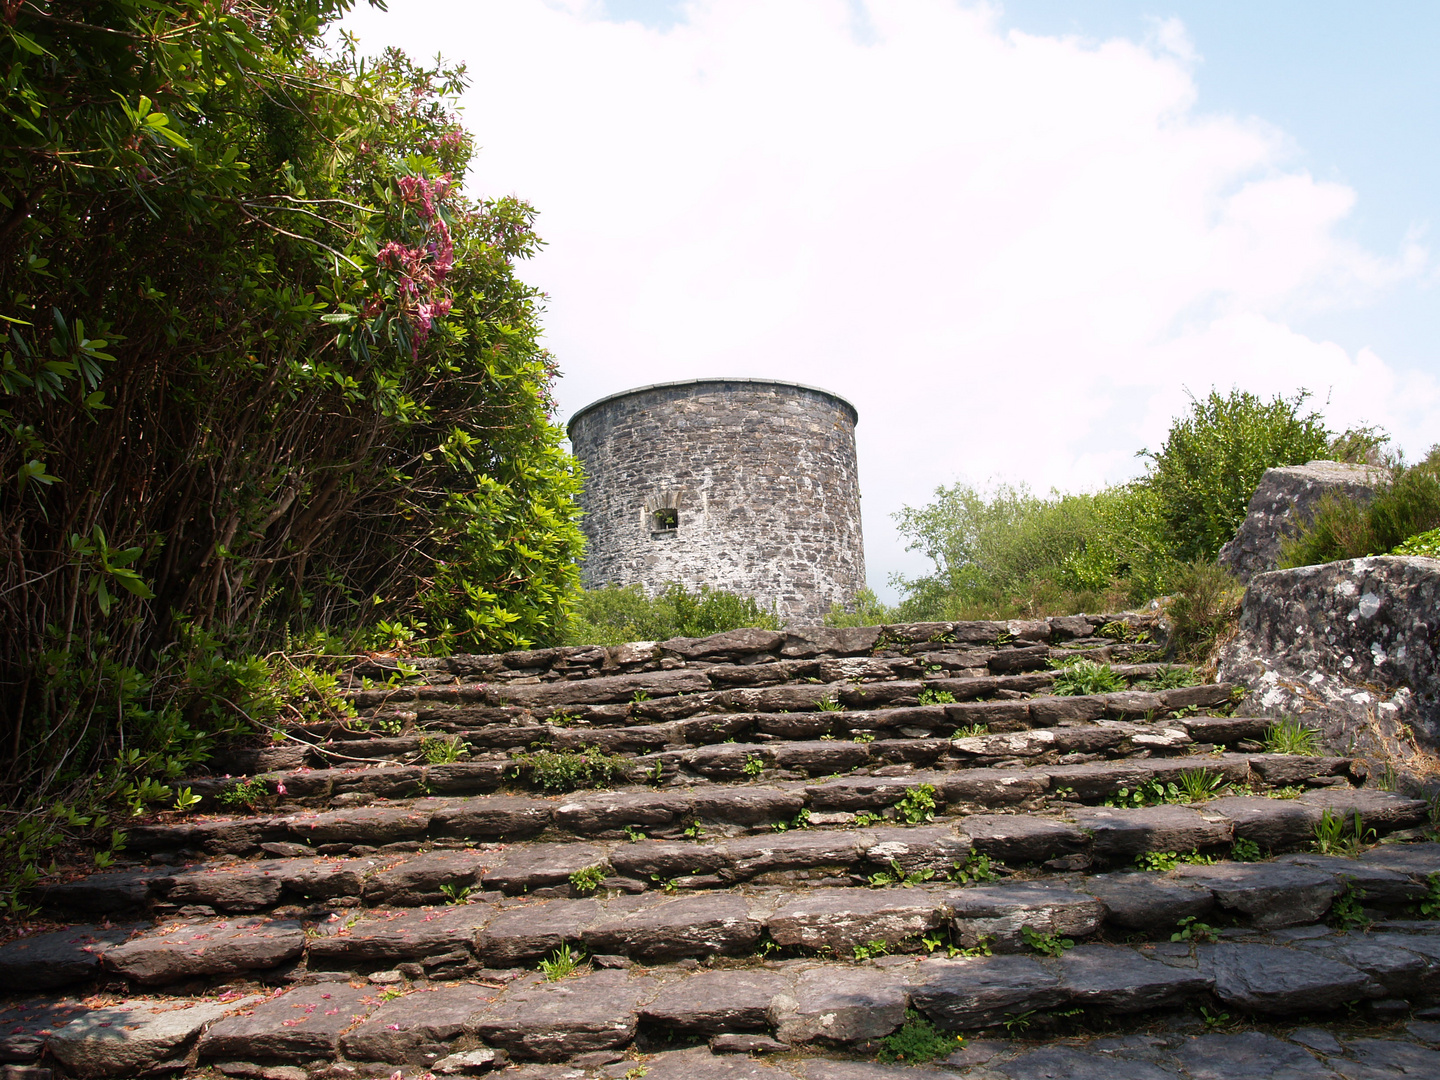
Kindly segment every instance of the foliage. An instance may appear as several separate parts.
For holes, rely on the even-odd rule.
[[[891,948],[890,944],[882,939],[876,939],[865,943],[855,943],[852,947],[853,958],[857,961],[862,961],[887,955],[890,953]]]
[[[1200,676],[1190,667],[1182,665],[1173,665],[1165,667],[1151,677],[1136,684],[1136,689],[1155,692],[1186,687],[1199,684],[1201,680]]]
[[[747,758],[742,768],[745,775],[753,778],[761,775],[764,767],[763,759],[755,755],[746,756]]]
[[[1419,556],[1440,559],[1440,528],[1436,528],[1415,535],[1397,546],[1390,552],[1394,555],[1411,556]]]
[[[466,885],[462,886],[453,884],[442,884],[439,891],[445,896],[447,905],[464,905],[469,903],[472,886]]]
[[[828,627],[864,627],[884,625],[901,621],[898,610],[881,602],[872,590],[865,588],[858,591],[849,607],[834,603],[824,618],[824,625]]]
[[[1218,935],[1213,927],[1208,924],[1198,920],[1198,916],[1187,916],[1181,918],[1177,924],[1177,931],[1171,935],[1170,942],[1201,943],[1209,943],[1218,939]]]
[[[220,803],[227,808],[238,808],[255,809],[273,794],[270,783],[262,777],[251,777],[228,786],[218,797]]]
[[[0,431],[0,527],[8,542],[0,580],[0,733],[7,761],[0,855],[12,867],[26,830],[59,801],[94,824],[103,805],[168,800],[169,780],[204,762],[217,741],[273,719],[293,702],[279,653],[313,650],[316,683],[328,670],[322,657],[399,638],[433,649],[517,647],[552,636],[576,583],[578,475],[551,420],[554,365],[538,344],[538,293],[517,280],[515,265],[539,250],[531,208],[513,199],[473,203],[459,187],[474,149],[452,110],[464,78],[458,68],[416,66],[396,51],[366,61],[346,38],[327,51],[321,35],[353,0],[56,0],[3,4],[1,112],[8,137],[0,152]],[[349,624],[357,634],[335,641],[314,628]]]
[[[1256,841],[1246,838],[1237,838],[1232,845],[1231,859],[1235,862],[1257,862],[1262,860],[1263,856],[1261,849]]]
[[[1268,727],[1263,739],[1263,746],[1266,753],[1314,756],[1320,753],[1319,734],[1317,730],[1302,725],[1300,721],[1292,717],[1286,717]]]
[[[581,592],[575,603],[574,613],[563,636],[566,645],[615,645],[637,641],[660,641],[675,637],[703,637],[737,628],[779,629],[779,623],[773,611],[764,611],[754,599],[703,585],[693,593],[677,583],[669,583],[651,600],[640,585],[602,587]]]
[[[871,875],[868,880],[869,886],[878,888],[895,885],[907,888],[927,882],[935,877],[935,870],[925,869],[907,872],[892,858],[889,871],[881,871]]]
[[[1202,865],[1210,865],[1216,862],[1214,857],[1200,854],[1195,848],[1190,853],[1164,852],[1145,852],[1137,854],[1134,861],[1138,869],[1155,872],[1169,872],[1181,864]]]
[[[1072,939],[1060,937],[1056,932],[1042,932],[1028,926],[1022,926],[1021,933],[1025,944],[1036,951],[1045,955],[1058,958],[1076,944]]]
[[[602,787],[610,783],[615,775],[622,772],[626,763],[622,756],[608,753],[597,747],[590,746],[577,749],[550,750],[543,749],[516,755],[510,768],[510,775],[517,778],[524,777],[530,784],[548,791],[569,791],[583,788]]]
[[[1386,553],[1405,554],[1433,554],[1437,538],[1422,539],[1440,528],[1440,446],[1432,448],[1424,461],[1409,467],[1401,459],[1392,462],[1389,478],[1376,489],[1371,500],[1363,504],[1333,491],[1321,499],[1309,524],[1295,537],[1282,543],[1281,567],[1301,566]]]
[[[1109,664],[1101,664],[1085,658],[1081,658],[1065,665],[1054,677],[1052,692],[1059,696],[1072,696],[1109,693],[1128,689],[1128,683],[1123,677],[1113,671]]]
[[[1183,799],[1190,802],[1204,801],[1219,795],[1226,785],[1224,776],[1203,768],[1183,771],[1178,778],[1178,783]]]
[[[1428,895],[1420,902],[1418,907],[1419,913],[1426,919],[1440,918],[1440,871],[1427,876]]]
[[[1376,832],[1363,828],[1361,816],[1357,810],[1347,817],[1326,807],[1321,818],[1314,826],[1314,848],[1321,855],[1334,855],[1354,858],[1359,855],[1365,844],[1373,842]]]
[[[964,1036],[953,1035],[940,1031],[915,1009],[906,1009],[904,1023],[895,1032],[881,1039],[876,1059],[883,1063],[902,1062],[908,1064],[921,1064],[946,1056],[965,1046]]]
[[[931,688],[923,688],[918,695],[918,703],[923,706],[928,705],[946,704],[955,703],[955,699],[951,691],[938,691]]]
[[[1216,645],[1224,640],[1238,625],[1243,588],[1229,572],[1214,562],[1203,560],[1177,566],[1173,574],[1174,592],[1166,607],[1166,614],[1171,624],[1170,650],[1181,661],[1202,662],[1208,660]]]
[[[558,981],[574,973],[584,961],[583,954],[573,952],[567,942],[552,953],[550,958],[540,961],[538,967],[547,981]]]
[[[569,875],[569,881],[575,893],[582,895],[593,894],[603,882],[605,876],[603,868],[597,864],[577,870]]]
[[[1159,452],[1141,452],[1151,462],[1147,482],[1158,498],[1162,536],[1172,556],[1181,561],[1214,560],[1221,546],[1232,538],[1265,471],[1270,467],[1300,464],[1323,456],[1330,446],[1331,435],[1318,412],[1300,413],[1308,395],[1303,391],[1290,399],[1278,396],[1267,403],[1251,393],[1233,390],[1225,397],[1213,389],[1205,399],[1192,399],[1189,415],[1175,419]]]
[[[1342,892],[1333,899],[1329,915],[1330,925],[1344,932],[1364,930],[1370,926],[1371,921],[1365,913],[1362,902],[1366,897],[1365,890],[1355,888],[1352,882],[1346,882]]]
[[[458,737],[423,737],[420,743],[420,751],[427,762],[431,764],[441,764],[454,763],[467,753],[469,749],[468,745]]]
[[[932,784],[923,783],[907,789],[895,806],[898,816],[909,824],[918,824],[933,818],[937,807],[936,790]]]
[[[1105,799],[1103,805],[1115,807],[1141,807],[1181,802],[1183,796],[1178,786],[1172,782],[1164,782],[1153,779],[1138,784],[1132,789],[1128,785],[1121,787]]]
[[[956,862],[950,874],[951,880],[962,885],[977,883],[988,883],[998,880],[999,876],[988,855],[982,854],[976,855],[972,853],[963,865]]]
[[[988,724],[978,723],[970,725],[966,725],[958,727],[952,732],[950,737],[953,739],[984,736],[990,734]]]
[[[822,697],[815,702],[815,707],[818,711],[837,712],[841,712],[846,711],[846,707],[835,696]]]

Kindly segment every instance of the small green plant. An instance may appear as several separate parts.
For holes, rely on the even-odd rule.
[[[663,761],[657,760],[647,774],[646,779],[650,784],[658,786],[663,784],[665,778]]]
[[[1007,1032],[1014,1034],[1022,1034],[1030,1027],[1034,1020],[1036,1010],[1032,1009],[1005,1018],[1002,1022]]]
[[[648,1066],[642,1065],[638,1065],[629,1069],[623,1074],[624,1080],[641,1080],[648,1075],[649,1071]]]
[[[1263,857],[1261,849],[1257,842],[1247,838],[1238,838],[1232,846],[1231,859],[1237,862],[1256,862],[1261,861]]]
[[[939,691],[929,688],[925,688],[918,693],[918,703],[923,706],[955,703],[956,699],[950,691]]]
[[[565,791],[604,786],[610,783],[615,775],[622,774],[626,761],[622,756],[607,753],[595,746],[577,749],[552,750],[542,749],[514,757],[510,775],[514,777],[526,776],[530,784],[546,790]]]
[[[454,884],[442,884],[439,891],[445,896],[447,905],[463,905],[468,904],[472,886],[458,886]]]
[[[218,795],[219,803],[230,808],[244,808],[253,809],[271,795],[270,784],[262,777],[251,777],[233,784]]]
[[[1137,867],[1142,870],[1157,872],[1167,872],[1175,869],[1180,864],[1180,856],[1174,852],[1145,852],[1136,855],[1134,860]]]
[[[826,697],[818,700],[815,706],[818,711],[839,712],[846,711],[845,707],[836,697]]]
[[[999,877],[988,855],[982,854],[970,854],[965,863],[955,862],[949,876],[953,882],[963,885],[996,881]]]
[[[1045,955],[1058,958],[1076,945],[1072,939],[1064,938],[1053,932],[1042,932],[1028,926],[1022,926],[1021,933],[1025,944],[1036,951]]]
[[[806,829],[810,827],[811,811],[807,808],[802,808],[790,822],[783,821],[772,824],[771,829],[775,832],[783,832]]]
[[[584,960],[583,954],[573,952],[567,942],[553,953],[550,958],[539,962],[539,969],[547,981],[558,981],[574,973]]]
[[[405,995],[405,990],[397,986],[389,986],[382,990],[380,995],[383,1001],[390,1001],[395,1000]]]
[[[1371,920],[1365,914],[1362,902],[1366,896],[1364,890],[1358,889],[1351,883],[1347,882],[1340,894],[1335,897],[1329,913],[1329,921],[1331,926],[1343,932],[1361,931],[1367,929],[1371,924]]]
[[[1231,1019],[1230,1014],[1225,1012],[1211,1013],[1203,1004],[1199,1009],[1202,1021],[1207,1029],[1213,1030],[1227,1025]]]
[[[854,823],[857,827],[864,828],[870,827],[878,822],[883,821],[883,817],[879,814],[868,811],[860,811],[855,814],[854,819]]]
[[[636,830],[633,825],[627,825],[625,829],[626,840],[632,843],[639,842],[647,839],[647,835],[643,832]]]
[[[651,873],[650,880],[668,894],[672,894],[678,891],[679,887],[675,878],[666,879],[657,874]]]
[[[1324,855],[1334,855],[1354,858],[1358,856],[1364,845],[1374,841],[1375,831],[1364,829],[1359,811],[1354,811],[1348,818],[1326,807],[1314,828],[1314,845],[1317,852]]]
[[[570,874],[569,880],[573,890],[577,893],[583,895],[593,894],[597,890],[604,880],[604,871],[598,864],[580,869]]]
[[[974,724],[960,727],[959,727],[952,733],[951,738],[955,739],[984,736],[990,734],[988,725],[984,724]]]
[[[856,943],[852,948],[854,960],[861,961],[887,955],[891,952],[891,945],[882,939],[876,939],[863,944]]]
[[[1155,692],[1191,686],[1201,682],[1200,675],[1193,669],[1187,666],[1176,665],[1163,668],[1153,676],[1137,684],[1137,689]]]
[[[744,774],[752,778],[760,776],[763,771],[764,765],[763,760],[759,756],[751,755],[746,760],[742,768]]]
[[[1297,799],[1307,791],[1303,786],[1295,785],[1285,785],[1274,789],[1269,792],[1270,797],[1287,800],[1292,800]]]
[[[1320,753],[1319,734],[1315,729],[1304,726],[1296,718],[1285,718],[1270,726],[1263,739],[1264,750],[1270,753],[1309,756],[1316,756]]]
[[[907,888],[930,881],[935,875],[935,871],[931,869],[924,869],[908,873],[894,860],[890,860],[890,871],[883,871],[870,875],[869,882],[871,887],[883,887],[897,885]]]
[[[1114,672],[1108,664],[1102,664],[1086,658],[1080,658],[1067,663],[1055,676],[1052,688],[1054,694],[1060,696],[1075,696],[1110,693],[1128,689],[1128,684],[1122,676]]]
[[[641,690],[636,690],[632,695],[631,704],[640,704],[650,700],[650,695],[647,691]]]
[[[874,741],[876,737],[873,733],[867,732],[857,732],[852,735],[852,741],[859,743],[870,743]]]
[[[1377,781],[1378,790],[1389,792],[1397,792],[1399,785],[1399,776],[1393,762],[1386,762],[1383,771]]]
[[[1218,935],[1214,927],[1199,920],[1197,916],[1187,916],[1180,919],[1177,925],[1177,931],[1171,935],[1170,942],[1182,942],[1192,944],[1213,942],[1218,940]]]
[[[970,947],[959,947],[951,946],[947,951],[948,959],[963,958],[973,958],[983,956],[991,956],[994,939],[988,935],[982,935],[977,938],[975,945]]]
[[[1419,913],[1425,918],[1430,919],[1440,918],[1440,872],[1428,874],[1427,881],[1429,891],[1427,897],[1421,900],[1418,906]]]
[[[1077,795],[1076,790],[1071,787],[1062,785],[1053,789],[1051,793],[1051,797],[1061,800],[1074,800]]]
[[[697,840],[703,837],[704,831],[698,820],[693,820],[682,832],[682,836],[687,839],[693,840]]]
[[[188,812],[202,801],[202,797],[193,793],[191,788],[187,786],[179,790],[176,794],[173,809],[178,812]]]
[[[898,816],[910,824],[917,824],[933,819],[936,809],[936,791],[932,784],[923,783],[908,789],[895,806]]]
[[[1182,791],[1174,782],[1163,783],[1157,780],[1149,780],[1138,784],[1135,788],[1123,787],[1105,799],[1104,806],[1136,808],[1183,801]]]
[[[469,749],[468,745],[458,738],[423,737],[420,743],[420,752],[429,764],[445,764],[457,762]]]
[[[882,1039],[877,1054],[877,1060],[884,1063],[922,1064],[946,1056],[965,1046],[964,1036],[953,1035],[940,1031],[927,1019],[914,1009],[906,1009],[904,1022],[898,1030]]]
[[[1191,802],[1206,801],[1219,795],[1226,786],[1224,776],[1204,768],[1183,771],[1178,778],[1178,786],[1185,800]]]

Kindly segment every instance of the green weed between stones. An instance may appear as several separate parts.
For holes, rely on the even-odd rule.
[[[1172,933],[1170,940],[1175,943],[1186,943],[1193,944],[1214,942],[1218,939],[1218,935],[1214,927],[1201,921],[1195,916],[1186,916],[1179,920],[1176,932]]]
[[[1245,838],[1241,838],[1236,840],[1232,846],[1231,859],[1237,862],[1257,862],[1262,860],[1263,856],[1260,846],[1255,841]]]
[[[217,798],[224,807],[235,809],[241,808],[254,809],[272,795],[270,783],[264,777],[252,777],[236,783],[225,789]]]
[[[1136,688],[1152,692],[1181,688],[1199,684],[1202,680],[1198,673],[1189,667],[1181,665],[1167,666],[1148,679],[1137,683]]]
[[[883,1038],[876,1059],[884,1063],[922,1064],[946,1056],[965,1046],[965,1040],[963,1036],[942,1032],[916,1010],[907,1008],[904,1023],[897,1031]]]
[[[575,750],[567,749],[558,751],[545,749],[514,756],[510,772],[512,778],[525,777],[531,785],[547,790],[568,791],[583,788],[605,786],[624,769],[625,759],[592,746]]]
[[[967,726],[959,727],[952,733],[951,738],[955,739],[984,736],[990,734],[988,725],[984,724],[973,724]]]
[[[1076,945],[1072,939],[1060,937],[1057,933],[1039,931],[1025,925],[1021,930],[1022,937],[1026,945],[1038,952],[1048,956],[1057,958]]]
[[[937,807],[935,787],[927,783],[917,785],[908,789],[895,806],[898,816],[910,824],[917,824],[933,819]]]
[[[1054,694],[1058,696],[1075,696],[1110,693],[1128,689],[1128,684],[1124,678],[1114,672],[1108,664],[1100,664],[1085,657],[1063,662],[1055,677],[1052,688]]]
[[[907,888],[930,881],[935,877],[935,871],[931,869],[918,870],[908,873],[894,860],[890,860],[890,871],[881,871],[870,876],[869,881],[870,886],[876,888],[896,885]]]
[[[1269,727],[1263,739],[1264,750],[1270,753],[1309,756],[1316,756],[1319,752],[1319,740],[1317,731],[1301,724],[1296,718],[1285,718]]]
[[[1440,872],[1428,874],[1429,895],[1418,904],[1419,913],[1425,918],[1430,919],[1440,918]]]
[[[927,688],[921,690],[918,695],[918,703],[923,706],[955,703],[956,699],[950,691],[940,691]]]
[[[949,876],[956,883],[963,885],[992,882],[998,880],[999,876],[995,868],[998,864],[993,864],[988,855],[971,855],[964,864],[955,862]]]
[[[593,865],[573,872],[569,877],[570,884],[577,894],[586,895],[594,893],[604,880],[604,870],[598,865]]]
[[[585,959],[583,953],[573,952],[568,944],[564,944],[552,954],[549,959],[540,961],[538,966],[547,981],[558,981],[574,973]]]
[[[463,905],[468,904],[472,886],[459,886],[452,884],[442,884],[439,891],[445,896],[447,905]]]
[[[1374,829],[1364,830],[1360,814],[1355,812],[1348,816],[1337,814],[1327,807],[1314,828],[1314,848],[1321,855],[1334,855],[1353,858],[1358,856],[1364,845],[1373,842],[1376,835]]]
[[[1135,858],[1135,864],[1139,869],[1160,872],[1167,872],[1174,869],[1180,864],[1203,865],[1212,865],[1217,861],[1214,857],[1200,854],[1197,850],[1192,850],[1189,854],[1184,854],[1173,852],[1150,852],[1138,854]]]
[[[1334,898],[1329,915],[1329,923],[1333,928],[1347,932],[1366,930],[1371,924],[1371,920],[1365,914],[1362,903],[1366,896],[1365,891],[1355,887],[1348,882],[1342,892]]]
[[[468,744],[457,738],[426,737],[421,739],[420,750],[426,761],[431,764],[443,764],[454,763],[467,754],[470,748]]]

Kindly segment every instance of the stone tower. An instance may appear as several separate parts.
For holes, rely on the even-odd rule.
[[[858,414],[851,404],[830,392],[797,384],[758,379],[716,378],[650,385],[603,398],[576,412],[567,425],[572,446],[587,475],[581,502],[588,549],[583,572],[587,586],[642,584],[652,594],[671,580],[692,589],[705,585],[752,597],[792,625],[819,622],[833,603],[848,603],[865,582],[854,428]]]

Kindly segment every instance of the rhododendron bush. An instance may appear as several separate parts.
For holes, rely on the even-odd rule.
[[[149,680],[200,634],[237,654],[279,648],[317,627],[424,639],[433,648],[493,649],[546,640],[565,619],[575,586],[577,473],[552,418],[553,362],[538,344],[538,294],[518,279],[515,265],[538,249],[531,207],[514,199],[475,201],[463,192],[473,144],[453,110],[463,71],[415,65],[396,51],[368,60],[347,37],[327,48],[320,34],[353,0],[0,0],[0,54],[8,81],[0,91],[0,349],[0,543],[0,714],[11,779],[64,777],[115,748],[126,715],[124,680]],[[197,718],[170,715],[168,740]]]

